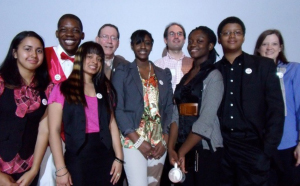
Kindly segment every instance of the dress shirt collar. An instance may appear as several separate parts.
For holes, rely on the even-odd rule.
[[[167,56],[169,59],[173,59],[177,61],[181,61],[185,56],[183,52],[182,51],[182,55],[179,60],[176,59],[171,56],[169,52],[167,52]]]

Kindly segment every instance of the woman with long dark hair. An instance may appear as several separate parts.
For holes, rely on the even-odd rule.
[[[37,185],[40,166],[42,160],[48,143],[47,109],[47,97],[51,86],[48,87],[50,80],[47,69],[47,65],[44,52],[44,44],[43,40],[39,35],[32,31],[23,31],[15,36],[12,41],[6,57],[3,62],[0,68],[0,185]]]
[[[114,117],[115,92],[110,82],[106,77],[104,73],[104,53],[102,48],[99,44],[92,42],[86,42],[80,46],[75,55],[75,59],[72,73],[67,80],[59,84],[54,87],[49,100],[49,122],[50,136],[49,138],[51,150],[53,154],[56,170],[56,182],[58,186],[65,186],[76,185],[80,186],[87,185],[103,185],[105,186],[117,184],[122,170],[123,158],[118,129]],[[66,151],[63,156],[61,139],[60,135],[62,121],[64,126],[65,144]]]

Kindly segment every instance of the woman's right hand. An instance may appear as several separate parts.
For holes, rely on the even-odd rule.
[[[169,160],[170,164],[174,166],[174,165],[176,162],[179,166],[180,164],[178,160],[178,155],[175,150],[170,149],[168,150],[169,156]]]
[[[152,157],[152,153],[154,150],[154,149],[150,144],[149,142],[143,141],[143,142],[138,149],[143,155],[146,159],[151,159]]]
[[[3,186],[1,185],[6,186],[17,186],[20,184],[16,183],[16,182],[10,175],[0,172],[0,185]]]
[[[58,175],[56,178],[56,182],[57,186],[68,186],[73,185],[73,184],[70,173],[68,172],[66,174],[65,170],[64,172],[59,174]],[[69,171],[67,170],[66,168],[66,171]],[[59,176],[62,175],[64,176]]]

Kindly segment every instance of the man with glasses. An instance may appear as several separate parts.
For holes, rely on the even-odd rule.
[[[222,162],[222,174],[221,185],[256,185],[263,186],[267,185],[267,181],[270,169],[270,160],[272,155],[276,150],[280,142],[283,131],[284,115],[284,107],[282,94],[281,92],[279,79],[276,74],[276,64],[270,59],[250,55],[242,51],[242,47],[245,37],[245,27],[243,22],[237,17],[228,17],[221,22],[218,27],[218,41],[222,46],[224,56],[216,65],[217,69],[222,73],[224,82],[224,92],[223,99],[218,112],[223,139],[224,147],[224,152]]]
[[[119,45],[119,41],[120,35],[118,28],[114,25],[110,24],[105,24],[99,29],[97,37],[95,38],[96,42],[100,44],[102,47],[104,51],[105,55],[105,65],[104,70],[105,74],[108,79],[111,79],[114,73],[116,67],[120,64],[126,64],[129,62],[120,56],[115,56],[115,52],[117,49]]]
[[[190,58],[185,56],[182,50],[186,38],[186,34],[185,30],[181,24],[177,23],[173,22],[175,23],[171,23],[165,28],[164,35],[164,41],[166,45],[167,52],[166,56],[156,61],[155,60],[155,65],[163,69],[168,68],[171,70],[172,76],[172,83],[173,93],[175,90],[176,86],[180,81],[184,74],[185,74],[191,69],[193,60]]]

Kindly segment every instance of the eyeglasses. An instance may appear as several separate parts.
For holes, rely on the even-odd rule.
[[[237,31],[229,31],[221,32],[220,34],[227,37],[231,35],[233,32],[234,36],[242,36],[243,34],[243,32],[239,30],[235,30]]]
[[[109,38],[114,41],[118,41],[120,39],[118,37],[105,35],[103,35],[99,36],[99,37],[106,41],[110,39]]]
[[[178,33],[173,32],[169,32],[169,36],[171,37],[175,37],[176,33],[178,37],[183,36],[183,32],[176,32]]]

